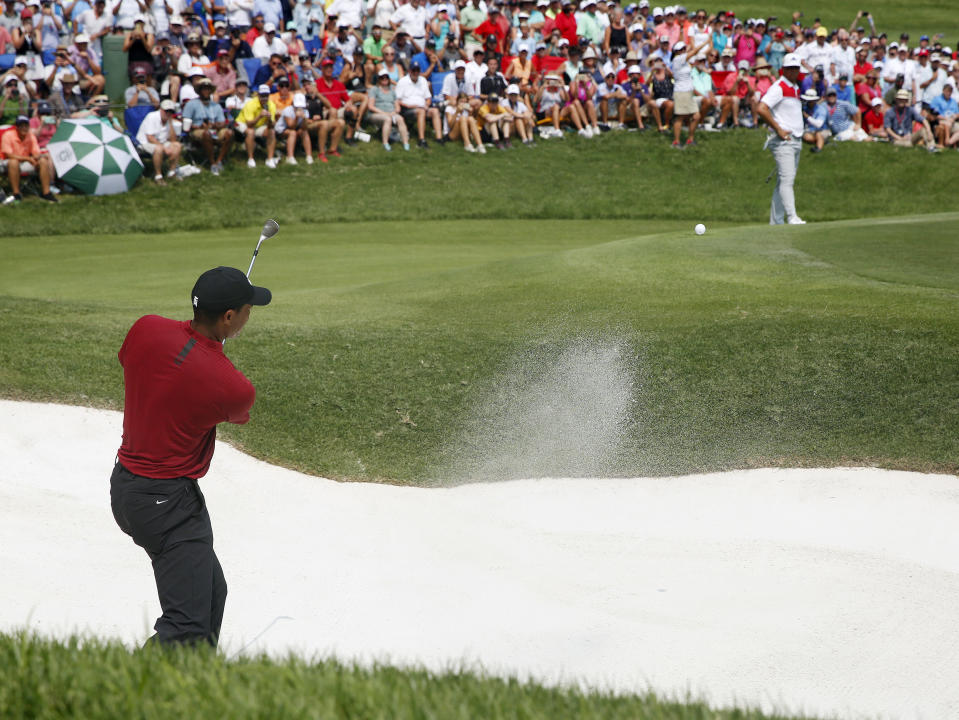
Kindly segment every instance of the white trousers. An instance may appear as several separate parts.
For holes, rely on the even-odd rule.
[[[772,153],[777,166],[777,182],[773,193],[770,212],[770,225],[783,224],[787,221],[797,216],[794,191],[793,187],[799,163],[802,144],[800,139],[792,137],[788,140],[783,140],[777,136],[773,136],[768,141],[768,146]]]

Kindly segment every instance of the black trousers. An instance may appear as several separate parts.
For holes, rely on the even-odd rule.
[[[146,551],[152,563],[162,614],[156,621],[154,641],[164,644],[206,642],[216,647],[222,621],[227,591],[227,585],[219,562],[214,551],[212,527],[205,501],[196,480],[190,478],[156,479],[135,475],[117,462],[111,477],[111,502],[114,518],[121,529]]]

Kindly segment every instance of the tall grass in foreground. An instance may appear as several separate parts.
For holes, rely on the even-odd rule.
[[[230,660],[207,649],[170,651],[156,650],[131,651],[119,643],[75,637],[64,641],[45,639],[23,631],[0,635],[0,715],[4,720],[77,718],[100,720],[111,718],[275,718],[381,718],[393,720],[436,718],[530,719],[589,718],[644,720],[759,720],[764,718],[790,720],[796,716],[767,715],[750,709],[715,710],[700,702],[671,702],[649,695],[624,695],[573,688],[552,688],[511,678],[495,678],[470,670],[459,669],[436,673],[421,669],[406,670],[380,665],[368,667],[329,660],[307,661],[293,656],[279,662],[265,657]]]

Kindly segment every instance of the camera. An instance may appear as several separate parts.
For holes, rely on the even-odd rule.
[[[106,117],[109,112],[109,106],[99,106],[94,109],[95,114],[101,117]]]
[[[239,38],[241,37],[241,33],[239,29],[237,28],[231,28],[231,36],[234,38]]]

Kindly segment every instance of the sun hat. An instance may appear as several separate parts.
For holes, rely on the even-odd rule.
[[[823,26],[821,26],[816,29],[816,37],[826,37],[828,36],[828,32],[826,28]]]
[[[810,88],[802,93],[801,98],[804,101],[810,102],[818,100],[819,96],[815,89]]]
[[[896,92],[895,99],[897,100],[901,99],[910,100],[911,96],[909,90],[901,89]]]

